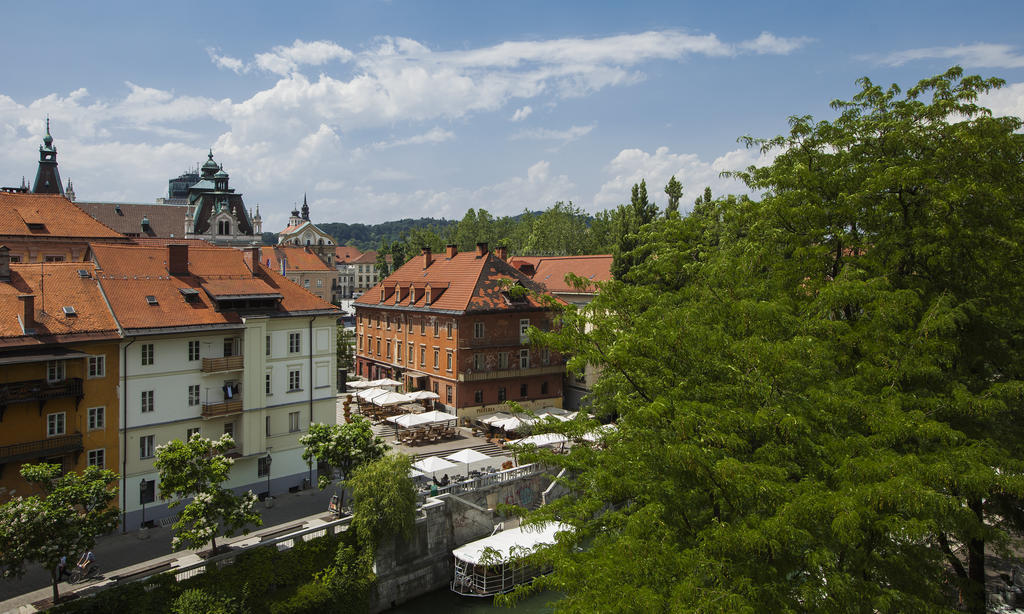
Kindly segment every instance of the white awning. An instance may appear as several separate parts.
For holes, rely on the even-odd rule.
[[[485,538],[469,543],[454,550],[453,554],[457,559],[472,564],[477,564],[483,559],[485,549],[492,549],[496,554],[497,562],[506,562],[521,549],[531,551],[541,546],[555,543],[555,534],[560,531],[569,530],[570,526],[560,523],[551,522],[543,525],[520,527],[506,530]]]

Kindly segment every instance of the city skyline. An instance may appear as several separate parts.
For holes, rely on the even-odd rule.
[[[72,179],[79,200],[150,202],[166,194],[167,180],[203,160],[210,147],[251,210],[259,203],[265,230],[278,231],[307,192],[316,222],[365,222],[425,216],[459,219],[470,206],[506,216],[570,200],[592,213],[628,200],[629,186],[645,177],[653,199],[664,206],[662,187],[673,173],[685,186],[684,207],[708,184],[716,194],[743,191],[740,185],[717,174],[758,162],[760,155],[736,142],[739,136],[771,137],[785,132],[790,114],[832,118],[829,100],[853,97],[860,76],[906,87],[959,63],[967,73],[1006,78],[1008,86],[981,101],[1000,114],[1024,114],[1024,49],[1014,28],[1024,10],[1014,3],[991,3],[967,15],[941,3],[869,4],[830,7],[826,15],[813,3],[791,3],[782,9],[752,4],[688,7],[672,3],[601,7],[583,3],[493,5],[450,3],[435,5],[369,1],[342,5],[314,4],[300,12],[276,4],[186,4],[174,14],[151,13],[129,4],[9,6],[10,22],[35,26],[9,31],[0,46],[8,59],[0,92],[0,128],[6,145],[0,153],[0,183],[11,186],[32,178],[48,114],[63,180]]]

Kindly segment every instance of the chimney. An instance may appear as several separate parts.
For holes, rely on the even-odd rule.
[[[423,257],[423,269],[428,268],[432,262],[432,258],[431,249],[428,245],[421,248],[421,252]]]
[[[0,282],[9,282],[11,277],[10,274],[10,259],[9,248],[4,245],[0,245]]]
[[[168,252],[168,274],[175,276],[183,276],[189,274],[188,263],[188,244],[170,244],[167,246]]]
[[[30,294],[24,294],[17,297],[23,304],[23,327],[27,335],[35,326],[34,314],[34,295]]]
[[[243,250],[243,260],[249,267],[253,276],[255,276],[258,263],[260,262],[261,256],[260,248],[257,246],[252,246]]]
[[[453,244],[446,245],[446,257],[449,259],[453,258],[457,253],[457,245]]]
[[[485,257],[488,253],[488,244],[485,242],[479,242],[476,244],[477,248],[477,257]]]
[[[508,260],[507,259],[507,251],[505,246],[499,246],[495,248],[495,253],[498,258],[504,261]]]

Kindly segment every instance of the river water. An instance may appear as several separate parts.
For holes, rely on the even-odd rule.
[[[499,614],[503,612],[511,612],[517,614],[546,614],[554,611],[546,604],[557,599],[559,594],[551,592],[545,592],[533,595],[526,599],[522,600],[513,608],[507,608],[495,606],[492,599],[462,597],[445,588],[421,596],[395,608],[388,610],[388,614],[426,614],[430,613],[485,614]]]

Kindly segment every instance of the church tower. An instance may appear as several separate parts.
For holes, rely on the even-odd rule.
[[[56,157],[57,151],[53,144],[53,139],[50,133],[48,117],[46,123],[46,133],[43,140],[43,145],[40,146],[40,158],[36,178],[33,186],[32,193],[41,194],[59,194],[64,195],[64,190],[59,175]]]

